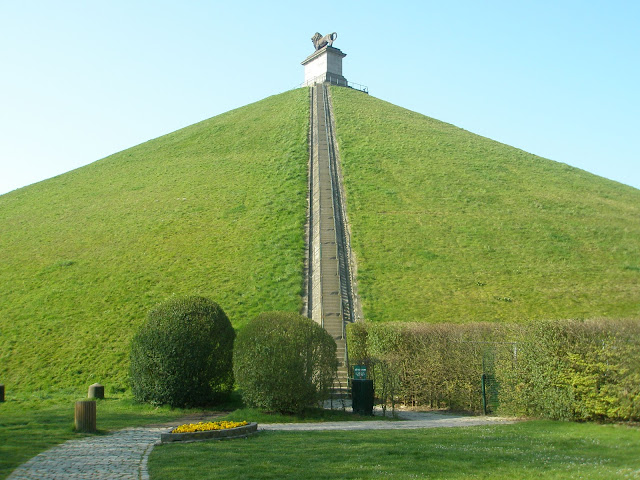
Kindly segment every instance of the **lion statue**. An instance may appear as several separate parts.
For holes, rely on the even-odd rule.
[[[337,33],[335,32],[322,36],[320,33],[316,32],[311,39],[313,43],[316,50],[319,50],[326,46],[332,46],[333,42],[337,39]]]

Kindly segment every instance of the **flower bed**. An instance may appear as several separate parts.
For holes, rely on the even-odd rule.
[[[249,424],[245,421],[240,422],[224,421],[219,422],[200,422],[196,424],[184,424],[180,426],[173,429],[170,433],[190,433],[203,431],[220,430],[235,428]]]
[[[214,439],[229,439],[246,437],[257,432],[257,423],[237,422],[230,422],[224,421],[222,422],[210,422],[194,424],[186,424],[175,428],[169,433],[161,434],[161,443],[165,443],[203,440]]]

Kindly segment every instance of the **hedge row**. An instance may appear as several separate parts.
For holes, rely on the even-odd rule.
[[[563,321],[538,321],[526,325],[466,324],[353,324],[347,329],[350,365],[369,364],[378,397],[382,403],[400,402],[405,404],[478,411],[483,408],[482,379],[484,373],[486,381],[485,398],[496,413],[579,420],[640,420],[640,320],[568,320]]]
[[[515,361],[504,361],[500,369],[501,393],[500,397],[506,412],[559,419],[592,420],[640,420],[640,320],[592,320],[588,321],[540,322],[527,326],[510,326],[508,334],[522,345]]]

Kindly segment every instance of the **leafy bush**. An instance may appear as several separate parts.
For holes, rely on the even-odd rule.
[[[168,404],[175,407],[207,405],[219,399],[233,389],[232,353],[235,333],[224,311],[214,302],[204,297],[192,296],[171,299],[150,311],[146,322],[134,337],[131,347],[131,380],[134,397],[139,401],[157,404]]]
[[[247,405],[269,411],[276,411],[284,413],[298,413],[311,404],[325,398],[332,384],[337,368],[336,344],[332,337],[321,327],[310,319],[293,313],[280,312],[262,313],[245,326],[238,335],[234,352],[234,371],[237,384]]]

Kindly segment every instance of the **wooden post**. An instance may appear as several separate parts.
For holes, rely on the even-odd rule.
[[[75,413],[74,418],[76,431],[81,432],[96,432],[96,401],[85,400],[83,401],[77,401],[75,404]]]
[[[5,400],[5,388],[4,384],[0,384],[0,402],[4,402]]]
[[[88,392],[88,398],[95,398],[104,399],[104,386],[98,383],[97,383],[90,385]]]

